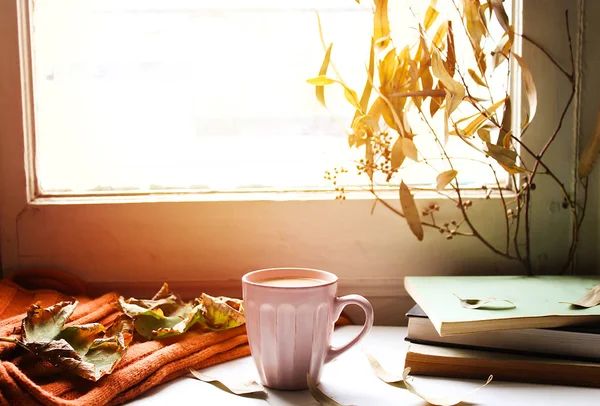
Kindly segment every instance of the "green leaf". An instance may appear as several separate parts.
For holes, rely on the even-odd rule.
[[[213,297],[203,293],[201,297],[202,304],[199,320],[204,326],[212,330],[221,330],[233,328],[241,325],[245,323],[245,319],[242,300],[237,299],[233,299],[225,297]]]
[[[190,369],[190,372],[194,377],[203,382],[208,383],[223,390],[233,394],[242,396],[247,395],[262,395],[261,398],[266,398],[267,394],[263,386],[259,383],[255,381],[240,382],[229,379],[217,379],[195,370]]]
[[[63,339],[68,342],[75,351],[79,353],[86,353],[89,349],[95,339],[99,337],[105,331],[105,327],[98,323],[88,324],[68,327],[61,331],[56,337],[57,340]]]
[[[574,302],[559,302],[562,303],[567,303],[577,307],[585,308],[589,308],[597,306],[600,302],[600,285],[596,285],[587,292],[583,297],[578,300]]]
[[[401,182],[400,189],[399,188],[401,206],[405,217],[410,229],[419,241],[423,240],[424,234],[422,225],[420,219],[418,210],[415,203],[412,195],[408,187],[404,182]]]
[[[22,339],[25,344],[36,342],[48,342],[54,339],[60,332],[66,322],[73,312],[78,303],[77,301],[63,301],[47,308],[41,308],[40,303],[36,303],[29,308],[26,316],[22,322]]]
[[[495,309],[511,309],[517,307],[514,303],[508,300],[504,299],[489,297],[491,298],[479,299],[472,299],[474,298],[466,299],[460,298],[458,295],[454,294],[460,301],[462,307],[470,309],[476,309],[484,307],[489,308],[493,307]],[[504,305],[498,306],[489,306],[488,307],[489,303],[498,302],[504,303]],[[508,304],[508,306],[505,305]]]
[[[310,374],[307,374],[307,382],[308,388],[310,392],[313,397],[320,405],[325,406],[344,406],[322,392],[314,382]],[[354,406],[353,404],[348,406]]]

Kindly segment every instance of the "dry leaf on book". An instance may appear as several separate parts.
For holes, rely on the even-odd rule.
[[[563,301],[559,303],[566,303],[575,306],[584,308],[588,308],[597,306],[600,302],[600,285],[597,285],[592,288],[581,298],[575,302]]]
[[[511,309],[516,307],[513,302],[505,299],[496,298],[474,299],[464,299],[459,297],[458,295],[454,294],[460,301],[462,307],[470,309],[476,309],[484,307],[489,308],[493,307],[491,306],[486,306],[490,303],[499,302],[503,302],[504,304],[500,306],[492,306],[496,309],[500,310],[503,309]]]

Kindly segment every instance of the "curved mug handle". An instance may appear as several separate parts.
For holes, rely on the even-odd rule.
[[[374,317],[373,309],[368,300],[361,296],[356,294],[345,295],[334,299],[334,305],[335,307],[333,320],[337,320],[343,310],[347,305],[354,304],[362,308],[366,316],[365,322],[359,334],[346,344],[339,347],[335,347],[329,346],[324,362],[326,363],[330,362],[342,354],[361,341],[371,329],[373,325]]]

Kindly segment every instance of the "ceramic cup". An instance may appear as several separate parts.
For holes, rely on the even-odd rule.
[[[323,365],[331,361],[359,342],[370,330],[373,324],[373,310],[371,305],[364,297],[353,294],[336,298],[338,276],[331,273],[319,270],[300,268],[274,268],[250,272],[243,276],[242,281],[246,324],[251,354],[257,368],[260,380],[267,387],[285,390],[297,390],[307,388],[307,376],[309,372],[315,384],[319,384]],[[334,325],[346,305],[356,304],[363,309],[366,315],[366,321],[358,335],[342,347],[330,347],[330,340]],[[306,279],[307,283],[298,285],[292,279]]]

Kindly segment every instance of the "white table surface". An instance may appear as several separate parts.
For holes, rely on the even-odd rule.
[[[371,369],[361,348],[375,356],[386,370],[397,375],[402,374],[405,354],[408,343],[404,341],[407,327],[382,327],[376,326],[361,343],[324,367],[320,389],[341,404],[364,406],[406,405],[425,406],[425,402],[406,390],[388,385],[378,379]],[[286,392],[267,389],[268,395],[267,400],[247,398],[231,394],[194,378],[190,374],[155,388],[128,404],[138,406],[195,405],[259,406],[264,405],[296,405],[301,406],[318,405],[307,390]],[[600,405],[600,389],[494,381],[471,396],[462,404],[479,405],[516,405],[539,406],[558,405],[579,406]],[[414,376],[413,386],[425,395],[438,396],[465,393],[481,385],[484,381]],[[201,370],[206,374],[218,379],[233,377],[237,380],[258,380],[254,365],[249,356]],[[357,333],[359,326],[346,326],[335,330],[332,343],[339,346]]]

